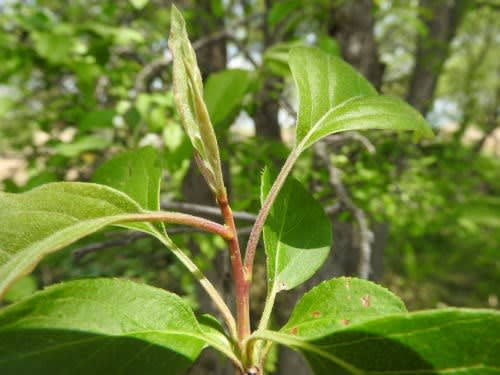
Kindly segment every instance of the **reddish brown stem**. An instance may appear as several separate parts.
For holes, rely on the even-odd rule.
[[[235,237],[233,229],[226,226],[200,217],[182,213],[174,212],[148,212],[150,213],[137,214],[127,218],[126,222],[133,222],[137,221],[142,222],[161,222],[184,225],[201,229],[201,230],[213,233],[219,235],[227,241],[232,239]]]
[[[244,339],[250,335],[249,299],[249,282],[243,265],[236,228],[232,212],[226,197],[216,199],[224,219],[226,225],[234,235],[231,239],[226,240],[229,247],[233,278],[235,283],[236,313],[236,317],[239,343],[242,343]],[[246,353],[242,353],[243,357]]]

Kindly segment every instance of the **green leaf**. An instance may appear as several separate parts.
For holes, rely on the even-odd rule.
[[[21,302],[0,310],[0,373],[5,374],[88,374],[92,373],[109,374],[179,374],[184,372],[198,356],[206,343],[203,335],[192,311],[180,297],[163,290],[125,280],[113,279],[94,279],[74,281],[50,287]]]
[[[287,0],[274,3],[268,15],[268,22],[271,27],[273,27],[280,22],[285,18],[293,11],[297,8],[302,5],[301,0]]]
[[[274,332],[264,332],[257,336],[295,348],[304,354],[316,375],[347,374],[494,374],[500,373],[500,369],[498,332],[500,332],[500,312],[492,310],[445,309],[390,315],[348,326],[321,337],[308,339],[293,335]]]
[[[21,277],[29,273],[44,256],[60,249],[74,242],[83,237],[99,230],[108,225],[117,224],[124,225],[156,235],[159,233],[152,224],[146,223],[123,224],[127,221],[134,221],[136,215],[144,212],[139,205],[126,195],[118,191],[105,186],[87,183],[64,183],[51,183],[21,194],[13,194],[0,192],[0,296],[2,296],[8,287]]]
[[[53,147],[53,150],[56,154],[64,156],[69,158],[73,158],[78,156],[84,152],[97,150],[101,150],[110,147],[111,141],[107,139],[101,137],[93,136],[87,136],[81,138],[74,142],[70,143],[60,143]]]
[[[4,300],[8,302],[15,302],[33,294],[38,288],[36,278],[32,275],[28,275],[15,282],[5,295]]]
[[[144,38],[142,34],[132,28],[126,27],[115,27],[96,22],[89,21],[79,24],[78,27],[81,30],[87,30],[99,35],[104,38],[109,38],[115,43],[119,45],[128,45],[140,43],[144,41]]]
[[[403,302],[396,296],[386,289],[374,283],[364,280],[354,278],[340,277],[321,283],[305,294],[296,305],[287,324],[283,327],[281,331],[308,338],[324,336],[332,332],[350,325],[384,315],[407,312]]]
[[[149,146],[139,149],[122,152],[100,166],[95,172],[92,179],[94,182],[106,185],[118,190],[126,194],[137,202],[141,207],[152,211],[156,211],[160,209],[160,193],[161,169],[157,152],[153,147]]]
[[[214,16],[219,17],[217,18],[222,18],[224,14],[224,4],[222,0],[210,0],[210,8]]]
[[[104,128],[113,126],[113,119],[116,114],[115,110],[97,110],[95,111],[91,111],[82,116],[78,123],[78,127],[81,131],[86,130],[97,128]]]
[[[74,45],[71,41],[74,37],[69,27],[65,27],[65,25],[59,25],[50,31],[44,32],[33,32],[32,35],[35,50],[40,56],[47,59],[51,63],[56,64],[65,63],[71,58],[71,51]]]
[[[250,72],[240,69],[228,69],[210,75],[206,83],[204,94],[205,102],[213,124],[216,128],[220,126],[230,125],[240,108],[244,97],[250,85]]]
[[[430,136],[432,132],[428,125],[419,113],[403,102],[392,98],[378,96],[375,90],[367,80],[352,67],[337,57],[314,48],[297,47],[290,51],[289,64],[298,90],[299,104],[296,133],[296,141],[299,152],[306,148],[319,139],[333,133],[348,130],[379,129],[414,130],[421,135]]]
[[[408,104],[398,98],[385,96],[378,96],[374,97],[362,97],[354,98],[334,108],[324,115],[314,126],[303,140],[303,146],[305,149],[325,136],[343,131],[356,130],[378,129],[393,130],[414,130],[416,135],[430,137],[433,133],[429,126],[420,113]]]
[[[139,10],[143,9],[149,2],[149,0],[129,0],[133,7]]]
[[[198,67],[195,53],[189,41],[184,20],[179,10],[172,4],[171,31],[168,44],[173,56],[173,90],[177,109],[184,127],[198,156],[198,166],[208,184],[217,196],[226,197],[226,191],[223,180],[217,141],[203,97],[203,89],[202,78]]]
[[[278,292],[282,290],[290,290],[310,278],[324,262],[328,255],[331,244],[331,224],[322,207],[298,181],[289,177],[280,191],[271,209],[263,230],[263,235],[267,260],[268,290]],[[271,178],[271,173],[266,169],[263,174],[262,181],[261,201],[264,202],[274,179]]]
[[[287,77],[290,75],[289,56],[291,49],[304,46],[304,43],[300,41],[288,41],[274,44],[265,50],[263,57],[263,66],[272,73],[283,77]]]

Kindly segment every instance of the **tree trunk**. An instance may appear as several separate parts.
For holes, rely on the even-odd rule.
[[[372,10],[374,6],[372,0],[360,0],[358,1],[346,1],[339,7],[335,7],[331,10],[332,20],[328,28],[329,35],[335,38],[338,42],[340,46],[342,57],[352,65],[378,89],[381,87],[384,70],[384,65],[379,60],[377,43],[374,34],[374,29],[375,21]]]
[[[282,80],[278,77],[272,76],[270,75],[265,78],[261,88],[258,92],[256,98],[256,102],[257,108],[254,117],[256,136],[274,140],[281,140],[281,135],[278,119],[278,112],[280,107],[279,102],[279,92],[277,87]]]
[[[278,118],[278,113],[280,106],[280,87],[283,83],[283,79],[266,72],[262,84],[255,97],[256,105],[256,111],[254,117],[256,136],[274,140],[281,140],[281,133]],[[267,14],[271,8],[273,0],[264,0],[264,10],[265,16],[263,17],[262,30],[263,37],[262,40],[262,50],[264,51],[273,44],[278,42],[275,37],[271,35],[272,31],[269,26]]]
[[[459,24],[465,13],[467,0],[448,0],[444,1],[426,0],[420,0],[420,6],[430,10],[424,14],[432,16],[422,20],[427,27],[427,35],[419,35],[417,42],[417,47],[415,61],[415,65],[411,79],[407,97],[407,101],[423,114],[427,113],[432,103],[438,78],[440,73],[449,53],[449,46],[452,39],[455,35]]]

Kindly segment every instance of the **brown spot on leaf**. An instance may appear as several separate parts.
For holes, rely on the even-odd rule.
[[[290,329],[290,334],[295,336],[296,334],[297,336],[298,328],[296,327],[294,327]]]
[[[313,318],[317,318],[321,316],[321,313],[318,311],[313,311],[311,314],[311,315]]]
[[[349,325],[350,321],[346,319],[342,319],[340,322],[341,324],[345,326]]]
[[[363,307],[368,308],[370,305],[370,296],[368,295],[364,295],[366,296],[361,297],[361,303]]]

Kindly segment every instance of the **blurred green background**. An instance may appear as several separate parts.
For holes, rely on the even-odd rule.
[[[310,188],[331,216],[334,239],[332,256],[314,281],[341,274],[356,275],[362,229],[371,232],[372,278],[402,296],[410,309],[434,308],[447,305],[498,308],[500,285],[500,130],[499,126],[500,60],[500,5],[499,1],[297,0],[188,0],[175,2],[185,15],[205,82],[205,95],[218,136],[234,210],[257,213],[260,175],[265,165],[281,165],[293,139],[296,97],[286,61],[290,46],[314,45],[349,61],[383,93],[403,97],[425,115],[436,132],[435,139],[414,144],[410,135],[385,132],[354,133],[330,138],[327,143],[305,155],[293,173]],[[22,192],[47,182],[63,180],[89,181],[97,166],[123,150],[152,144],[160,152],[164,168],[163,205],[170,208],[183,201],[213,207],[213,199],[191,162],[191,150],[176,113],[171,92],[171,57],[167,47],[171,1],[162,0],[70,0],[0,0],[0,190]],[[197,308],[206,303],[190,275],[154,240],[115,230],[97,234],[44,261],[30,277],[17,284],[7,298],[13,301],[38,288],[65,279],[92,276],[122,276],[164,287],[184,295]],[[205,234],[176,231],[175,239],[229,296],[230,290],[224,242]],[[253,293],[257,313],[265,292],[262,251]],[[277,320],[283,319],[300,290],[282,299]],[[252,220],[238,220],[243,241]],[[359,213],[368,223],[367,229],[360,226]]]

